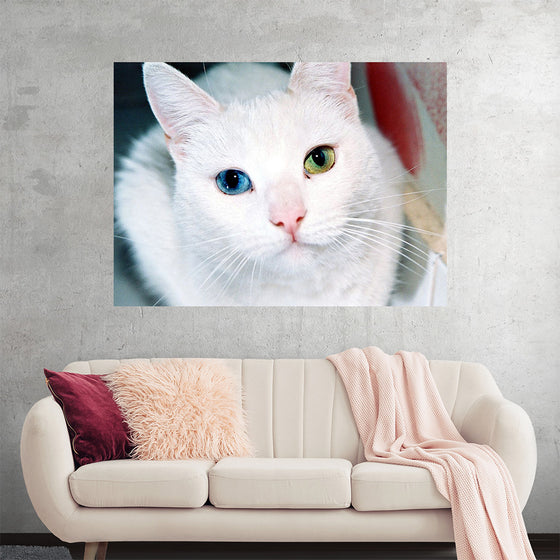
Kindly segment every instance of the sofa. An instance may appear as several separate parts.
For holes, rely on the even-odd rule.
[[[30,410],[24,422],[21,441],[21,461],[27,491],[38,517],[53,534],[65,542],[85,542],[85,560],[102,560],[109,541],[371,541],[452,542],[454,538],[449,502],[439,494],[427,469],[365,462],[361,443],[344,386],[332,364],[327,359],[234,359],[223,360],[239,381],[249,437],[255,449],[253,458],[228,457],[216,462],[197,459],[174,461],[113,460],[98,462],[75,468],[69,436],[62,409],[51,396],[39,400]],[[536,441],[531,421],[522,408],[504,398],[488,370],[480,364],[454,361],[430,360],[431,370],[445,407],[465,440],[490,445],[503,459],[511,473],[522,508],[527,502],[534,480],[536,468]],[[87,375],[113,373],[125,360],[74,361],[63,370]]]

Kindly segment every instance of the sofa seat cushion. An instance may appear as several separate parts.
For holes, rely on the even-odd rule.
[[[129,459],[99,462],[82,466],[72,473],[69,478],[70,490],[75,501],[82,506],[91,507],[163,507],[194,508],[201,507],[208,500],[208,471],[214,465],[214,461],[197,459],[160,461],[138,460]]]
[[[351,476],[352,490],[352,506],[359,511],[373,511],[450,508],[450,503],[439,492],[429,471],[425,468],[370,462],[358,463],[353,467]]]
[[[298,509],[333,509],[349,507],[351,500],[350,478],[352,466],[350,462],[344,459],[280,458],[224,458],[209,471],[209,497],[212,504],[219,508],[275,508]]]

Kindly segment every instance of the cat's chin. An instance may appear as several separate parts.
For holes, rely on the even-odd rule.
[[[293,258],[297,259],[302,257],[302,256],[308,249],[302,243],[298,242],[293,242],[282,251],[282,254],[287,256],[289,258]]]
[[[310,244],[299,242],[292,242],[287,246],[280,250],[274,258],[279,268],[285,272],[292,273],[296,273],[312,261],[316,248]]]

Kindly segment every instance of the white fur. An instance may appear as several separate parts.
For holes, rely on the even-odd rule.
[[[145,83],[154,112],[168,136],[168,147],[160,126],[137,140],[116,179],[115,206],[118,227],[131,242],[140,272],[150,290],[169,305],[387,305],[395,279],[401,244],[401,184],[406,177],[393,147],[375,130],[360,123],[355,97],[349,83],[349,65],[339,64],[296,64],[291,76],[277,67],[254,64],[215,66],[197,81],[206,94],[186,78],[163,63],[145,64]],[[269,217],[271,204],[288,206],[297,197],[303,201],[307,212],[299,227],[296,244],[285,230],[273,224]],[[216,187],[215,176],[228,167],[243,170],[252,178],[253,190],[237,195],[225,195]],[[326,173],[306,176],[302,165],[308,151],[323,144],[335,147],[336,164]],[[347,220],[352,218],[374,219],[398,225],[387,229],[384,225]],[[349,225],[360,228],[357,235],[342,232]],[[366,235],[379,236],[383,234],[379,244]],[[267,93],[270,82],[276,91]]]

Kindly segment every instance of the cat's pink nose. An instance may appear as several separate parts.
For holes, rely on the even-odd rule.
[[[291,235],[293,243],[296,241],[296,233],[300,225],[306,214],[306,210],[304,206],[296,205],[289,208],[285,208],[280,212],[271,212],[269,218],[271,223],[276,226],[285,229],[287,233]]]

